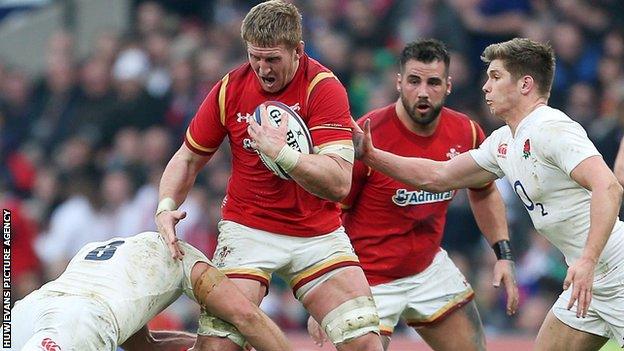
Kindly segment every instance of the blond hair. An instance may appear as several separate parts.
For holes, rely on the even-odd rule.
[[[489,45],[483,52],[480,59],[487,64],[498,59],[502,61],[504,68],[509,71],[513,79],[517,80],[526,75],[531,76],[537,84],[539,95],[546,98],[550,95],[555,69],[555,53],[550,45],[541,43],[525,38],[515,38],[505,42]]]
[[[281,0],[272,0],[264,2],[253,7],[244,18],[241,28],[241,36],[244,41],[261,47],[271,47],[283,44],[290,48],[296,47],[302,40],[302,17],[298,10],[293,4],[287,3]]]

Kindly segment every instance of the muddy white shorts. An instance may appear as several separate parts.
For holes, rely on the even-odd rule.
[[[48,350],[53,351],[115,351],[117,347],[117,334],[110,310],[104,305],[95,300],[80,296],[71,296],[66,294],[43,291],[36,291],[16,303],[12,310],[13,324],[12,346],[13,350],[34,351]]]
[[[272,272],[276,272],[289,283],[296,297],[301,300],[306,292],[325,281],[344,267],[353,266],[359,266],[359,261],[347,235],[342,227],[330,233],[315,237],[296,237],[278,234],[252,228],[230,221],[223,220],[219,224],[219,231],[218,244],[212,261],[214,265],[231,278],[240,278],[256,280],[268,287]]]
[[[407,324],[415,328],[426,326],[441,320],[454,311],[472,300],[474,296],[472,288],[463,275],[448,256],[447,252],[441,249],[436,255],[431,265],[418,274],[370,287],[378,310],[380,321],[380,330],[382,335],[391,335],[400,318],[404,318]]]

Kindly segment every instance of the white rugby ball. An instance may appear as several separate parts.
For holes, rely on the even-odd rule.
[[[266,106],[270,123],[275,127],[278,127],[281,120],[281,114],[284,113],[288,114],[288,128],[286,136],[286,144],[296,151],[306,154],[311,154],[313,150],[313,145],[309,130],[301,117],[293,110],[289,106],[277,101],[268,101],[263,103]],[[279,177],[287,180],[293,178],[269,157],[261,152],[257,151],[260,159],[266,167]],[[254,117],[257,123],[261,124],[260,106],[258,106],[254,113]]]

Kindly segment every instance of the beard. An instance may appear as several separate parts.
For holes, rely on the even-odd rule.
[[[410,107],[409,101],[401,94],[400,98],[404,108],[414,123],[425,127],[437,119],[444,105],[445,97],[443,97],[440,103],[433,105],[427,100],[419,100]],[[430,107],[429,111],[423,114],[418,111],[417,108],[418,105],[424,103],[428,104]]]

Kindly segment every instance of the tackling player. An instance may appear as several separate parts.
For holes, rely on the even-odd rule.
[[[282,332],[259,308],[249,301],[233,283],[214,267],[204,255],[192,246],[183,242],[177,243],[187,252],[182,261],[170,260],[168,248],[163,238],[156,232],[145,232],[131,237],[114,238],[104,242],[94,242],[86,245],[79,251],[59,278],[46,284],[16,303],[12,311],[14,325],[12,342],[14,349],[26,351],[44,350],[116,350],[118,345],[126,350],[178,350],[191,347],[195,341],[195,336],[184,332],[162,331],[148,331],[146,323],[172,303],[183,293],[198,302],[202,307],[201,319],[208,318],[208,313],[222,319],[220,323],[237,329],[257,350],[292,350]],[[202,350],[200,336],[194,350]]]
[[[474,293],[464,277],[440,246],[445,224],[447,209],[455,193],[453,190],[437,193],[422,190],[396,181],[356,160],[354,167],[351,192],[345,201],[344,226],[354,246],[372,290],[380,318],[380,326],[384,347],[387,348],[393,331],[400,318],[404,318],[434,350],[485,350],[485,339],[481,322],[473,299]],[[369,113],[362,118],[360,122],[370,119],[372,135],[380,149],[410,157],[422,157],[435,160],[447,160],[476,147],[484,140],[484,134],[480,127],[465,115],[445,107],[444,102],[452,87],[449,72],[450,57],[443,43],[435,40],[421,40],[407,45],[400,55],[400,69],[396,86],[400,96],[397,102]],[[510,252],[501,251],[501,247],[510,247],[503,201],[492,181],[468,191],[469,200],[478,224],[499,258],[494,268],[494,285],[498,287],[502,281],[505,285],[508,297],[507,312],[512,315],[517,307],[518,295]],[[311,333],[321,345],[323,337],[311,322]]]
[[[198,173],[209,160],[227,134],[232,154],[232,171],[223,205],[217,246],[214,256],[214,263],[238,285],[250,300],[259,304],[265,295],[272,274],[277,271],[290,285],[296,297],[323,327],[338,350],[382,350],[378,332],[378,316],[362,269],[340,221],[340,210],[336,202],[343,199],[349,193],[353,160],[352,127],[346,91],[332,72],[305,54],[302,33],[301,15],[295,6],[280,0],[263,2],[252,8],[243,20],[241,32],[247,48],[248,62],[231,71],[215,85],[202,104],[187,131],[184,143],[167,165],[160,183],[160,199],[156,219],[159,230],[167,239],[174,258],[184,255],[176,245],[175,225],[183,214],[177,208],[184,200]],[[289,106],[302,117],[310,131],[316,153],[302,155],[286,145],[285,129],[272,127],[269,123],[257,124],[253,117],[254,110],[266,100],[277,100]],[[217,325],[203,329],[202,335],[214,336],[214,350],[234,350],[239,348],[222,336],[233,337]],[[285,180],[276,176],[263,165],[256,153],[256,149],[275,160],[294,180]],[[267,120],[265,107],[260,111]]]
[[[402,157],[374,148],[370,134],[370,121],[365,122],[364,133],[356,136],[358,153],[366,164],[405,183],[431,192],[442,192],[464,187],[475,186],[505,176],[526,208],[537,230],[558,248],[564,255],[569,268],[563,286],[564,290],[548,314],[537,336],[536,350],[598,350],[610,338],[624,347],[624,225],[617,217],[623,191],[615,176],[609,169],[582,127],[562,112],[547,106],[555,68],[555,57],[551,47],[528,39],[517,38],[510,41],[491,45],[484,50],[482,60],[489,64],[487,71],[488,79],[483,87],[486,102],[494,115],[504,120],[506,125],[493,132],[480,147],[443,162],[417,158]]]

